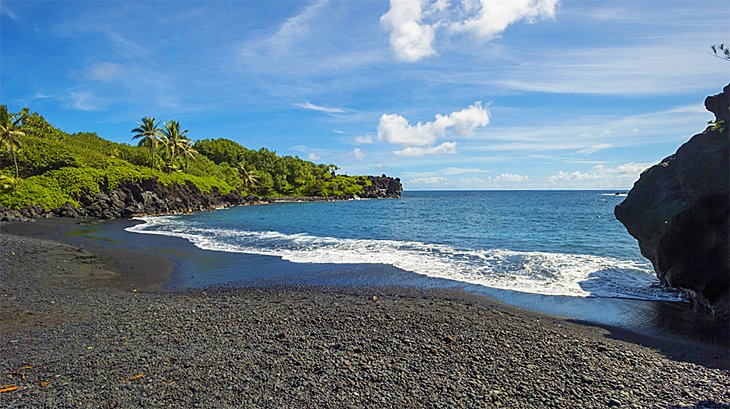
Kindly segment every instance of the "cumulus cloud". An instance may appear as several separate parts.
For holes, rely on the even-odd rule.
[[[479,101],[467,108],[447,115],[436,114],[434,121],[412,125],[403,116],[395,114],[385,114],[381,116],[377,132],[378,139],[393,144],[398,144],[406,146],[422,146],[434,144],[438,138],[446,135],[449,130],[456,136],[471,136],[478,127],[483,127],[489,125],[489,114]]]
[[[366,135],[356,136],[355,139],[355,143],[358,144],[372,144],[373,142],[373,135],[368,134]]]
[[[310,102],[306,102],[304,103],[295,103],[294,106],[305,109],[322,112],[329,113],[343,113],[346,111],[342,108],[317,105]]]
[[[355,148],[353,152],[353,154],[354,158],[358,161],[360,161],[366,156],[364,152],[359,148]]]
[[[501,173],[500,175],[487,177],[474,177],[464,178],[458,181],[457,185],[464,188],[491,188],[508,187],[515,184],[530,181],[529,176],[510,173]]]
[[[509,25],[522,21],[534,22],[540,19],[554,18],[558,0],[468,0],[454,1],[452,8],[447,0],[391,0],[389,9],[381,18],[381,22],[390,34],[390,44],[397,58],[403,61],[413,62],[436,54],[433,43],[439,30],[448,34],[468,33],[483,41],[491,39],[505,31]]]
[[[410,62],[416,61],[435,54],[433,43],[435,35],[435,26],[421,23],[423,12],[424,0],[391,0],[389,11],[380,18],[381,22],[390,33],[390,43],[398,59]]]
[[[434,147],[426,147],[408,146],[403,149],[393,152],[395,156],[408,157],[418,157],[426,155],[437,154],[455,154],[457,144],[454,142],[446,142]]]
[[[502,33],[511,24],[524,20],[531,23],[544,18],[554,18],[556,7],[560,0],[481,0],[477,2],[466,0],[461,3],[464,10],[470,16],[461,21],[452,22],[448,27],[455,32],[466,32],[471,33],[481,39],[488,40]]]
[[[307,157],[309,161],[317,161],[321,159],[321,156],[315,153],[309,153]]]
[[[604,165],[596,165],[591,170],[585,171],[575,171],[571,172],[561,171],[547,178],[548,182],[564,187],[579,188],[598,188],[629,187],[638,179],[640,174],[646,169],[652,165],[651,163],[639,163],[631,162],[612,167],[608,167]]]
[[[503,173],[493,178],[489,178],[494,182],[499,182],[516,183],[528,181],[531,179],[526,175],[522,175],[510,173]]]

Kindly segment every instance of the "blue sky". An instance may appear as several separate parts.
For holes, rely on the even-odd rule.
[[[13,112],[27,106],[67,132],[92,131],[114,141],[131,142],[130,131],[143,115],[179,120],[194,139],[228,137],[252,149],[263,147],[319,162],[337,164],[348,174],[387,174],[401,177],[406,189],[562,189],[593,188],[622,189],[630,187],[641,170],[668,155],[712,118],[701,105],[706,95],[718,93],[730,78],[730,64],[708,55],[709,45],[729,41],[727,28],[730,12],[726,0],[697,2],[683,1],[472,0],[324,1],[88,1],[23,1],[0,2],[1,41],[0,98]]]

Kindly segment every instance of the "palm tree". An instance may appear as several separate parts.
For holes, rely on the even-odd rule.
[[[160,140],[161,132],[159,125],[160,125],[160,121],[155,123],[155,118],[144,116],[141,121],[137,123],[138,127],[132,130],[133,135],[133,139],[141,138],[140,142],[140,146],[147,144],[150,148],[150,167],[154,169],[154,153],[156,149],[157,142]]]
[[[240,175],[242,179],[242,183],[243,187],[249,190],[256,186],[258,182],[258,177],[255,173],[255,171],[251,171],[247,169],[244,164],[239,164],[238,169]]]
[[[196,160],[195,154],[199,152],[194,148],[190,139],[185,138],[179,147],[180,151],[184,158],[184,162],[185,172],[189,171],[188,170],[188,159],[190,158]]]
[[[172,163],[177,156],[178,156],[180,149],[187,139],[186,134],[189,130],[180,130],[179,122],[171,120],[164,124],[165,129],[161,132],[164,138],[170,154],[170,159]]]
[[[19,169],[15,152],[21,148],[20,137],[25,136],[24,132],[20,130],[21,118],[16,118],[15,114],[10,114],[5,105],[0,105],[0,141],[10,153],[15,167],[15,177],[19,178]]]

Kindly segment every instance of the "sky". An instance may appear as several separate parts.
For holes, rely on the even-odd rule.
[[[29,107],[66,132],[94,132],[112,141],[132,143],[131,131],[142,116],[178,120],[193,139],[226,137],[254,150],[262,147],[321,163],[335,163],[344,174],[385,174],[400,177],[406,190],[435,189],[629,189],[642,171],[672,153],[714,117],[702,107],[705,96],[718,93],[730,81],[730,64],[708,54],[710,45],[729,41],[730,8],[726,1],[642,0],[468,0],[146,1],[0,1],[0,101],[14,111]]]

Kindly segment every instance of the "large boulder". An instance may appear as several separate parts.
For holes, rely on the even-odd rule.
[[[642,254],[651,261],[658,277],[664,284],[681,289],[686,293],[695,308],[708,310],[720,319],[727,320],[730,289],[730,137],[728,131],[730,127],[730,83],[721,94],[708,97],[705,101],[706,108],[715,114],[717,127],[711,125],[703,132],[694,136],[675,153],[643,172],[625,200],[615,208],[615,216],[637,240]]]

